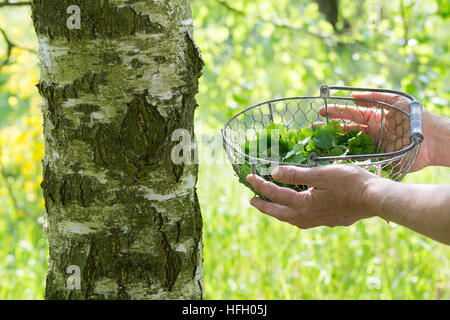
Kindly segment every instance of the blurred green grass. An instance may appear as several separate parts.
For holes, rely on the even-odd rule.
[[[253,194],[239,183],[230,166],[202,165],[198,186],[204,222],[204,259],[205,295],[208,299],[450,299],[448,284],[450,251],[448,247],[419,235],[401,226],[375,218],[358,222],[350,227],[321,227],[304,231],[264,215],[248,205]],[[442,184],[450,182],[450,168],[433,167],[408,176],[404,181],[411,183],[432,183]]]

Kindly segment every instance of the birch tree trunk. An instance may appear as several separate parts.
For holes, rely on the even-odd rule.
[[[193,134],[193,117],[196,106],[195,96],[203,63],[192,36],[192,17],[189,0],[32,0],[32,15],[39,42],[41,77],[38,87],[43,100],[45,147],[43,187],[48,219],[50,256],[45,298],[53,299],[201,299],[203,294],[201,229],[202,221],[196,193],[197,166],[193,164],[175,165],[171,160],[171,133],[178,128],[185,128]]]

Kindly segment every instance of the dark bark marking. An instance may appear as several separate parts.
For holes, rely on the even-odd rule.
[[[155,212],[156,214],[155,219],[158,226],[158,230],[161,235],[161,250],[163,251],[164,261],[164,272],[163,283],[164,287],[170,291],[177,277],[181,270],[181,260],[177,253],[173,251],[168,242],[167,236],[164,230],[164,224],[162,214],[156,211]]]
[[[100,261],[97,248],[95,243],[92,239],[90,245],[89,255],[87,260],[86,275],[85,274],[86,281],[81,282],[86,284],[86,287],[84,295],[84,299],[89,301],[92,297],[95,282],[96,276],[96,272],[99,267],[99,261]]]

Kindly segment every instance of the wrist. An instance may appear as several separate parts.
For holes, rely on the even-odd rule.
[[[428,166],[450,166],[450,157],[448,156],[450,152],[450,119],[440,116],[428,111],[424,112],[424,146],[426,149],[428,156]]]
[[[383,178],[375,177],[367,180],[366,183],[363,194],[363,204],[365,211],[369,213],[372,216],[376,216],[382,218],[386,220],[390,220],[387,214],[386,205],[387,199],[393,187],[396,182]]]

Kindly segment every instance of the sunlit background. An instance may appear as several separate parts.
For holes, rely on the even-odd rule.
[[[247,106],[269,98],[317,94],[321,83],[401,89],[413,95],[432,111],[450,117],[450,1],[443,0],[338,1],[339,9],[336,23],[319,10],[320,1],[284,0],[192,0],[196,41],[201,49],[205,66],[201,80],[196,119],[203,129],[219,130],[227,119]],[[449,267],[450,249],[398,225],[377,219],[361,221],[348,228],[321,228],[301,230],[266,217],[250,207],[248,201],[253,195],[239,183],[229,165],[218,166],[201,164],[198,185],[198,192],[204,219],[204,269],[205,299],[450,299]],[[35,86],[39,79],[37,44],[28,7],[8,8],[0,8],[0,117],[0,299],[43,299],[48,253],[46,235],[43,230],[45,219],[44,203],[40,187],[44,149],[40,108],[41,99]],[[434,167],[407,176],[405,183],[450,184],[450,169]],[[8,61],[8,43],[11,49]]]

